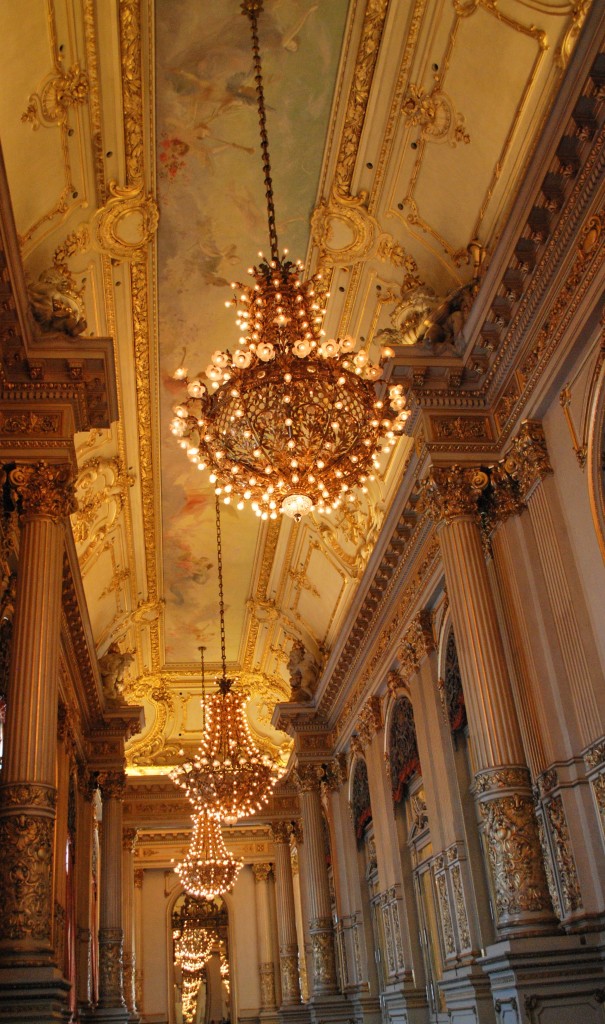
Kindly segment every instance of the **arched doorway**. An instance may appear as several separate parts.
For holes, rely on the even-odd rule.
[[[212,900],[198,899],[183,893],[176,900],[172,914],[172,946],[174,1017],[177,1024],[222,1024],[230,1021],[231,1016],[229,952],[228,943],[228,911],[225,903],[219,895]]]

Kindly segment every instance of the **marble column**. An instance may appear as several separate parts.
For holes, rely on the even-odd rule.
[[[475,766],[475,792],[482,821],[493,885],[497,930],[502,937],[555,930],[556,924],[548,888],[532,794],[532,782],[527,765],[507,667],[494,598],[485,561],[477,502],[488,481],[487,475],[474,467],[434,467],[425,492],[431,513],[438,523],[438,531],[464,688]]]
[[[136,956],[134,918],[134,853],[138,834],[136,829],[130,828],[124,828],[123,834],[122,869],[124,946],[123,961],[124,983],[124,997],[131,1020],[138,1020],[135,987]]]
[[[13,629],[5,746],[0,799],[0,907],[0,992],[5,984],[4,968],[11,967],[10,1004],[17,1019],[19,998],[39,1006],[39,1021],[53,1020],[51,1008],[67,987],[53,964],[52,934],[53,930],[53,851],[56,810],[56,778],[59,651],[65,517],[74,509],[70,466],[41,463],[16,466],[9,476],[19,503],[21,525],[17,593]],[[2,1008],[9,1009],[5,996]]]
[[[99,1002],[96,1014],[96,1019],[125,1022],[129,1020],[123,994],[123,952],[122,899],[122,799],[125,783],[125,777],[122,771],[105,771],[99,773],[98,780],[102,798],[100,913],[99,942]]]
[[[302,821],[304,833],[307,900],[312,951],[313,998],[335,994],[337,990],[335,951],[328,873],[325,855],[320,787],[323,770],[321,765],[311,763],[299,765],[295,771],[295,779],[300,792]]]
[[[271,865],[266,863],[252,865],[256,886],[256,896],[260,990],[261,998],[260,1015],[263,1019],[276,1016],[275,966],[273,959],[273,947],[271,929],[271,912],[270,908],[269,879],[271,872]]]
[[[284,821],[272,823],[272,835],[275,851],[275,869],[276,897],[278,908],[277,922],[282,1000],[281,1007],[285,1007],[301,1005],[301,996],[298,961],[298,945],[296,928],[294,892],[290,848],[290,824]]]

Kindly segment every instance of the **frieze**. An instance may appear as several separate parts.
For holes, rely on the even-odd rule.
[[[507,766],[482,771],[475,776],[474,789],[478,796],[500,790],[511,790],[525,792],[531,792],[529,771],[526,767],[514,766]]]
[[[61,433],[62,419],[61,413],[36,413],[32,411],[21,412],[23,413],[0,411],[0,433],[10,435],[15,434],[19,435],[56,434]]]

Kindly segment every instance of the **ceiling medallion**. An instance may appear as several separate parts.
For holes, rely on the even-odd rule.
[[[215,351],[204,372],[190,379],[183,365],[173,375],[186,385],[186,398],[175,407],[171,430],[198,469],[208,469],[217,494],[242,509],[247,501],[260,518],[276,518],[281,511],[297,520],[312,510],[329,513],[352,495],[348,492],[370,480],[382,447],[392,448],[409,414],[401,385],[390,386],[387,404],[376,394],[375,385],[382,375],[381,365],[372,364],[366,351],[355,352],[355,341],[349,336],[328,339],[322,326],[328,295],[321,273],[304,281],[302,261],[289,261],[286,249],[280,257],[276,227],[257,24],[257,16],[262,10],[262,0],[243,0],[242,11],[250,19],[271,256],[248,270],[255,283],[247,286],[233,282],[234,298],[226,304],[236,306],[239,348]]]

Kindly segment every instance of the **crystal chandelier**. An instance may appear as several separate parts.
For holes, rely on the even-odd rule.
[[[227,678],[226,661],[220,505],[218,494],[215,498],[222,674],[217,681],[219,691],[206,700],[204,688],[204,649],[200,648],[202,657],[202,692],[203,726],[199,750],[194,757],[170,771],[171,780],[184,791],[196,811],[203,811],[231,825],[240,818],[252,814],[266,804],[282,771],[269,756],[258,751],[251,734],[245,714],[246,694],[232,690],[234,680]]]
[[[211,954],[215,939],[208,931],[191,920],[185,919],[181,930],[173,932],[174,946],[174,958],[184,971],[193,972],[199,972]]]
[[[217,492],[227,504],[234,499],[240,509],[249,500],[258,517],[275,519],[280,511],[298,520],[312,510],[329,513],[351,496],[350,489],[364,485],[378,466],[377,457],[383,446],[392,447],[409,414],[401,385],[391,386],[387,405],[377,396],[374,384],[382,376],[381,366],[372,364],[365,350],[355,353],[355,342],[351,337],[327,338],[322,325],[328,294],[321,273],[304,281],[301,260],[294,263],[279,254],[271,175],[257,18],[263,7],[262,0],[243,0],[241,7],[251,26],[271,256],[248,270],[255,283],[248,286],[233,283],[234,299],[226,304],[235,306],[240,333],[238,349],[215,351],[205,371],[189,380],[187,368],[180,366],[174,376],[186,384],[186,397],[175,407],[171,430],[199,470],[208,469]]]
[[[218,895],[231,891],[242,863],[229,855],[222,838],[220,823],[217,818],[204,811],[193,817],[193,828],[189,849],[184,859],[174,867],[186,892],[195,897],[211,899]]]

